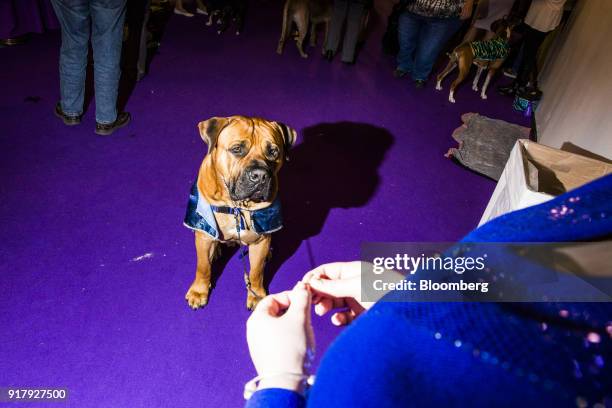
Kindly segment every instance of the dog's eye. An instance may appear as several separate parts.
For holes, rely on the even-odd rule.
[[[243,154],[243,146],[241,145],[235,145],[230,148],[230,152],[235,155],[239,156]]]
[[[276,147],[270,147],[268,150],[268,156],[274,160],[275,160],[278,158],[279,154],[279,149]]]

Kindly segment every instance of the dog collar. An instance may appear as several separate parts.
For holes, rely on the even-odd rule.
[[[200,231],[205,233],[216,240],[220,240],[220,234],[214,213],[219,213],[235,215],[240,218],[240,223],[236,226],[240,230],[252,230],[259,234],[268,234],[279,230],[283,227],[280,201],[277,197],[271,205],[265,208],[256,210],[247,210],[236,207],[222,206],[214,206],[206,201],[199,191],[196,180],[191,189],[185,217],[183,224],[188,228]],[[250,225],[246,225],[244,212],[249,212],[251,221]]]

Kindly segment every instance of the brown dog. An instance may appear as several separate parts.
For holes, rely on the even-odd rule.
[[[264,265],[270,251],[271,233],[281,228],[280,205],[276,197],[278,188],[277,175],[287,157],[288,150],[295,142],[296,132],[283,124],[262,119],[239,116],[225,118],[211,118],[198,124],[200,134],[208,146],[208,152],[202,162],[196,182],[193,186],[184,225],[194,230],[197,256],[197,265],[195,278],[185,297],[190,307],[194,310],[207,305],[211,284],[211,265],[220,243],[236,243],[248,246],[249,274],[245,273],[245,282],[247,286],[247,308],[251,310],[266,293],[263,285]]]
[[[459,68],[459,73],[456,79],[452,82],[448,99],[450,103],[455,103],[454,93],[458,85],[465,79],[469,72],[472,64],[477,66],[478,70],[473,82],[472,87],[473,91],[478,91],[478,83],[481,75],[484,70],[489,69],[481,91],[481,99],[487,99],[486,92],[491,79],[502,65],[508,54],[508,43],[513,26],[504,19],[493,22],[491,29],[496,33],[495,37],[490,40],[484,41],[476,41],[469,43],[464,43],[456,47],[449,55],[449,62],[446,67],[437,77],[436,90],[442,90],[441,81],[458,66]]]
[[[332,11],[331,10],[331,4],[329,0],[286,0],[283,12],[283,20],[281,36],[277,48],[277,53],[282,54],[286,40],[290,37],[291,33],[292,25],[295,22],[298,32],[296,43],[299,53],[304,59],[309,56],[303,51],[303,42],[308,31],[309,25],[311,26],[310,37],[310,45],[315,47],[316,41],[316,26],[321,23],[325,23],[324,45],[327,40]]]

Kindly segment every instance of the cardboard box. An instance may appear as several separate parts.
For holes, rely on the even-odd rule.
[[[612,165],[596,160],[536,143],[526,139],[519,139],[514,146],[495,189],[480,221],[479,226],[490,220],[506,213],[542,203],[550,199],[612,172]]]

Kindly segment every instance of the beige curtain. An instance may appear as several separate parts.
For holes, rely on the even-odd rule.
[[[540,83],[544,96],[536,112],[536,119],[538,130],[538,142],[560,149],[567,142],[601,156],[612,158],[612,0],[579,0],[569,22],[559,34],[549,53],[549,58],[540,73]]]

